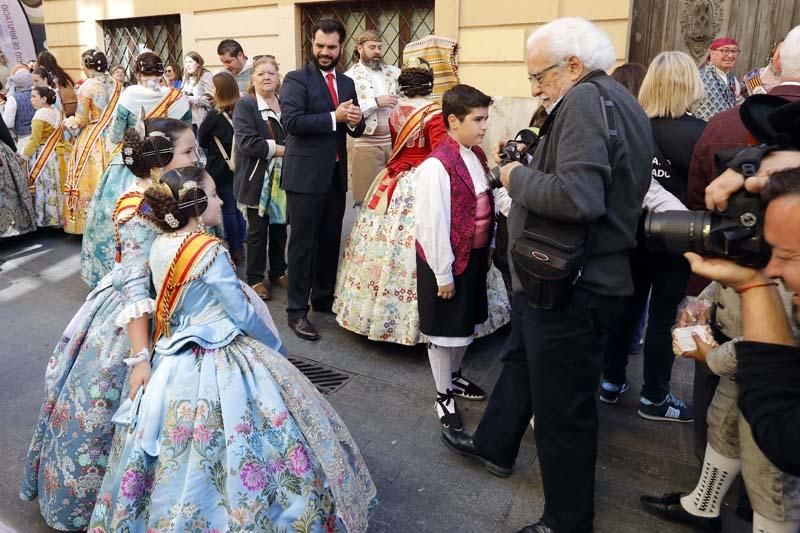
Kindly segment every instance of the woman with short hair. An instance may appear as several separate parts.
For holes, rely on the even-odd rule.
[[[631,255],[631,266],[634,283],[634,294],[627,298],[622,314],[609,333],[600,396],[601,402],[616,404],[621,393],[627,390],[626,373],[627,358],[631,340],[649,293],[649,319],[644,348],[644,383],[641,392],[638,413],[643,418],[660,421],[691,422],[694,418],[693,408],[670,394],[670,381],[674,357],[671,347],[671,327],[674,322],[677,307],[684,295],[690,269],[682,256],[647,251],[641,243]],[[651,175],[664,188],[685,205],[686,201],[689,166],[693,150],[705,127],[705,122],[693,116],[692,110],[704,95],[703,84],[692,58],[683,52],[670,51],[659,54],[650,65],[639,90],[639,100],[651,123],[655,150]]]
[[[284,286],[288,284],[285,249],[287,237],[285,192],[280,189],[280,180],[286,135],[280,122],[281,110],[277,92],[279,73],[278,65],[274,58],[264,56],[253,62],[250,84],[246,93],[236,105],[233,118],[236,144],[235,186],[237,203],[244,207],[248,226],[246,280],[263,300],[271,300],[270,284],[275,283]],[[270,269],[265,277],[268,256]]]

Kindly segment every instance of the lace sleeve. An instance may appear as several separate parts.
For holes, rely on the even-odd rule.
[[[150,246],[156,234],[155,228],[148,222],[139,217],[135,216],[128,221],[122,224],[119,229],[119,234],[121,246],[121,264],[116,268],[121,268],[124,282],[122,289],[122,309],[117,321],[117,325],[124,326],[134,319],[153,312],[155,308],[155,301],[152,296],[151,287],[149,256]]]

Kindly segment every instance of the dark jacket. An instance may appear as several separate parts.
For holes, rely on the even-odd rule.
[[[719,151],[745,147],[758,144],[747,131],[739,115],[739,106],[716,114],[709,122],[695,148],[690,167],[688,183],[688,208],[705,210],[705,188],[720,174],[720,169],[715,169],[714,156]],[[800,86],[788,85],[779,85],[772,89],[769,94],[783,97],[791,101],[800,99]]]
[[[739,396],[738,405],[744,417],[750,425],[753,437],[760,450],[781,471],[794,476],[800,476],[800,348],[748,341],[736,343],[737,365],[736,380],[739,386]]]
[[[280,94],[282,111],[281,120],[287,134],[287,138],[282,173],[282,188],[287,191],[309,194],[324,194],[329,190],[339,154],[338,177],[344,190],[347,190],[347,160],[346,135],[359,138],[365,130],[364,118],[353,131],[345,123],[338,123],[334,132],[331,115],[335,109],[327,84],[320,71],[312,62],[303,68],[288,73],[282,83]],[[353,80],[342,73],[336,73],[336,80],[339,103],[351,100],[357,105],[358,101]]]
[[[211,109],[198,129],[198,145],[207,151],[207,163],[206,168],[217,184],[232,184],[234,174],[229,168],[214,138],[218,138],[230,158],[233,138],[233,128],[223,114],[216,109]]]
[[[595,71],[568,91],[554,110],[543,128],[544,134],[530,165],[516,168],[511,173],[510,195],[513,201],[508,219],[509,248],[522,236],[528,211],[558,221],[586,223],[591,232],[586,261],[578,284],[595,293],[612,296],[624,296],[632,293],[633,288],[628,257],[629,253],[636,245],[636,233],[643,199],[650,182],[653,148],[650,123],[638,102],[628,90],[601,71]],[[590,78],[600,84],[614,104],[617,138],[612,162],[607,147],[609,135],[601,105],[600,94],[595,84],[586,82]],[[515,291],[522,291],[522,286],[512,266],[512,280]]]
[[[657,179],[661,185],[686,205],[687,199],[687,187],[689,168],[695,146],[702,135],[706,122],[690,115],[685,114],[678,118],[652,118],[651,123],[653,136],[658,162],[654,164],[653,178]],[[662,157],[667,160],[661,162]]]
[[[285,135],[280,123],[274,118],[270,118],[269,125],[263,120],[258,108],[258,103],[255,97],[248,94],[242,97],[236,105],[233,117],[236,142],[236,149],[234,179],[234,193],[238,203],[250,206],[258,205],[263,186],[263,182],[269,161],[274,154],[270,149],[269,139],[273,140],[279,145],[285,144]],[[270,134],[270,126],[274,135]]]

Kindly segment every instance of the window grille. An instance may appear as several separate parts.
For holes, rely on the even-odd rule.
[[[383,53],[385,63],[401,67],[402,51],[407,43],[423,38],[433,33],[434,27],[434,0],[386,0],[366,1],[312,4],[302,4],[302,46],[303,62],[311,56],[311,46],[312,42],[311,27],[321,19],[336,19],[343,23],[347,34],[343,54],[339,65],[344,71],[350,67],[355,46],[355,37],[364,31],[370,29],[378,31],[382,36],[384,47]]]
[[[143,48],[150,49],[160,56],[165,64],[172,62],[182,66],[182,52],[180,15],[167,15],[165,16],[110,20],[102,22],[106,54],[110,64],[121,65],[125,68],[128,79],[133,80],[132,64]]]

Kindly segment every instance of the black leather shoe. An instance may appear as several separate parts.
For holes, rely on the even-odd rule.
[[[289,320],[289,327],[300,339],[313,341],[318,339],[319,335],[314,327],[306,317],[303,317],[298,319]]]
[[[534,524],[524,527],[516,533],[555,533],[555,530],[546,525],[541,519],[540,521]]]
[[[720,517],[710,518],[692,515],[682,507],[680,500],[686,493],[675,492],[665,494],[662,496],[650,496],[644,495],[640,497],[640,502],[645,511],[667,521],[680,523],[688,525],[698,530],[717,532],[721,531],[721,521]]]
[[[496,476],[506,478],[510,476],[512,472],[512,468],[498,465],[481,456],[480,452],[474,444],[472,435],[461,431],[455,431],[451,429],[442,429],[441,438],[446,447],[461,455],[475,459],[482,463],[488,472]]]

